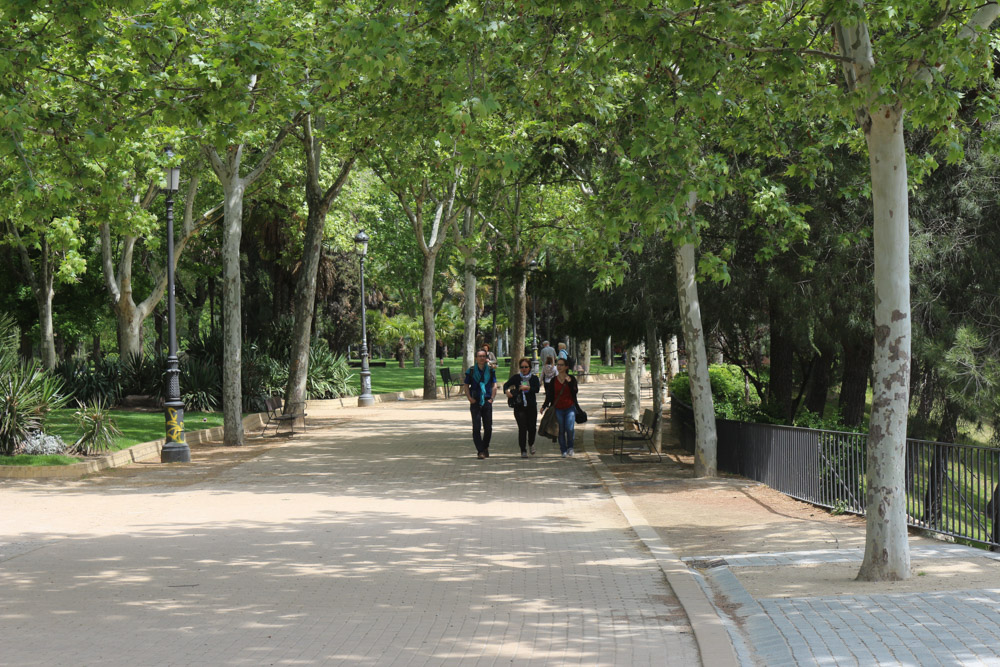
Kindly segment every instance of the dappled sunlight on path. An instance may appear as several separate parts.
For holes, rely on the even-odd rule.
[[[695,664],[698,659],[687,620],[654,560],[644,551],[584,459],[560,459],[557,446],[540,440],[536,458],[520,459],[510,410],[498,406],[490,460],[475,459],[466,403],[407,401],[311,419],[308,430],[287,438],[265,440],[258,453],[217,465],[135,466],[68,483],[14,484],[0,489],[0,500],[18,511],[0,518],[0,584],[5,592],[0,630],[20,639],[2,660],[11,664],[61,663],[314,664],[476,663],[514,660],[521,664],[661,664],[667,654],[672,664]]]

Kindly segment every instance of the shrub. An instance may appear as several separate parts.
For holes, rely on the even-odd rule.
[[[56,455],[65,453],[67,447],[62,438],[56,435],[50,435],[39,431],[31,434],[22,444],[19,452],[30,455]]]
[[[188,358],[181,365],[181,381],[182,399],[187,409],[198,411],[215,411],[221,404],[221,392],[222,386],[221,369],[215,362]]]
[[[120,372],[122,391],[123,395],[146,395],[163,398],[164,392],[164,374],[166,366],[166,356],[162,353],[146,355],[130,355],[120,366]]]
[[[745,402],[745,387],[743,374],[741,369],[734,365],[717,364],[709,367],[709,374],[716,417],[731,419],[739,419],[756,405]],[[684,403],[691,404],[690,380],[686,372],[677,375],[670,383],[670,392]]]
[[[67,396],[71,396],[81,403],[88,403],[100,398],[116,405],[121,402],[122,390],[120,364],[116,358],[107,358],[91,363],[82,360],[69,359],[59,363],[55,370],[63,381]]]
[[[4,363],[7,371],[0,373],[0,454],[11,454],[21,446],[33,432],[42,430],[46,414],[52,409],[60,407],[65,404],[65,398],[60,395],[61,381],[53,376],[36,362]]]
[[[115,438],[122,435],[110,411],[110,406],[104,401],[100,399],[92,403],[82,406],[74,413],[74,420],[82,434],[73,446],[72,450],[88,455],[99,452],[111,450],[115,442]]]
[[[354,375],[344,355],[334,355],[323,342],[310,348],[307,381],[307,394],[309,398],[317,399],[322,398],[335,398],[354,395],[357,391],[353,381]]]

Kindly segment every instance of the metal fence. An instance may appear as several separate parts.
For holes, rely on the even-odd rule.
[[[867,434],[839,432],[717,419],[718,444],[717,463],[719,470],[759,481],[789,496],[824,507],[863,515],[865,511]],[[993,448],[907,439],[905,465],[907,521],[909,525],[993,547],[1000,547],[1000,512],[996,511],[1000,478],[1000,450]],[[694,451],[693,415],[690,406],[672,399],[673,422],[685,449]]]

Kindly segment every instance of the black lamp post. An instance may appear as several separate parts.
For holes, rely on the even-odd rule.
[[[360,352],[361,360],[361,371],[360,375],[361,385],[361,394],[358,399],[358,407],[368,407],[374,405],[374,398],[371,392],[371,382],[368,356],[367,341],[365,296],[364,277],[364,263],[367,252],[369,237],[362,229],[354,238],[357,253],[360,260],[361,304],[362,336]]]
[[[532,364],[534,372],[537,372],[539,365],[539,352],[537,336],[537,327],[535,285],[535,281],[532,276],[531,286],[532,306],[532,339],[533,359]],[[538,262],[532,259],[528,266],[529,272],[533,274],[538,269]]]
[[[164,401],[166,426],[166,440],[161,452],[161,462],[190,462],[190,449],[185,439],[183,419],[184,415],[184,405],[180,395],[179,378],[180,373],[177,354],[174,267],[174,230],[173,197],[179,188],[180,169],[169,164],[173,156],[172,151],[167,147],[166,152],[168,165],[165,169],[165,177],[167,237],[167,294],[169,341],[166,375],[166,400]]]

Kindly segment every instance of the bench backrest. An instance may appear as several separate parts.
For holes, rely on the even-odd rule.
[[[447,384],[452,384],[452,377],[450,368],[442,367],[440,371],[443,381]]]
[[[650,408],[646,408],[643,414],[641,419],[641,423],[644,429],[651,429],[655,427],[656,421],[654,411]]]
[[[272,414],[280,413],[283,404],[282,397],[272,396],[265,399],[265,406],[268,412]]]

